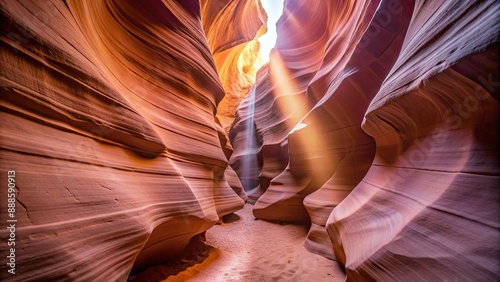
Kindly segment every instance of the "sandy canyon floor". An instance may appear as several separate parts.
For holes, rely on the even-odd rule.
[[[180,260],[163,266],[154,266],[132,278],[128,281],[166,281],[170,282],[185,281],[203,282],[210,281],[345,281],[345,276],[338,264],[321,256],[309,252],[302,246],[308,231],[305,226],[297,225],[272,223],[260,220],[255,220],[252,214],[252,205],[246,204],[243,209],[225,217],[222,224],[217,224],[206,232],[206,243],[202,243],[201,240],[192,240],[190,250],[184,254]]]

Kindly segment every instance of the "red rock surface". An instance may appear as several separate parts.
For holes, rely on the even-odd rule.
[[[445,279],[487,281],[499,279],[499,229],[498,188],[500,169],[498,146],[499,108],[498,97],[498,49],[499,5],[493,1],[411,1],[383,0],[376,1],[285,1],[286,10],[278,24],[278,44],[268,67],[258,73],[254,97],[246,97],[239,109],[230,135],[235,151],[230,160],[247,190],[255,189],[248,196],[256,202],[253,212],[256,217],[269,220],[312,223],[305,245],[310,250],[335,259],[345,265],[348,280],[405,281],[441,281]],[[253,159],[254,165],[246,168],[243,160]]]
[[[170,258],[180,253],[191,237],[210,228],[221,216],[242,208],[245,202],[232,190],[231,185],[245,197],[238,179],[228,167],[227,158],[231,152],[223,130],[214,120],[218,104],[225,94],[201,23],[201,4],[197,1],[64,1],[10,1],[1,2],[2,27],[1,68],[1,137],[0,165],[4,184],[7,170],[16,170],[17,219],[16,238],[16,275],[9,275],[5,262],[1,265],[0,280],[19,281],[77,280],[82,281],[125,281],[129,273]],[[1,254],[6,254],[8,232],[4,228],[1,232]],[[7,214],[2,203],[1,221],[5,222]]]

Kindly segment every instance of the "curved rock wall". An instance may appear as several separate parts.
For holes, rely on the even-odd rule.
[[[283,23],[292,18],[307,19],[298,26],[308,26],[310,35],[293,39],[283,29],[297,35],[294,24],[278,25],[278,44],[268,68],[258,73],[253,104],[249,96],[239,108],[230,136],[235,150],[231,163],[239,175],[244,175],[241,159],[258,152],[255,166],[246,169],[257,192],[251,195],[256,201],[253,214],[258,218],[291,222],[312,222],[305,245],[308,249],[339,261],[346,266],[348,280],[407,281],[478,280],[485,281],[498,279],[499,230],[498,185],[500,178],[498,142],[499,113],[498,90],[498,50],[499,8],[495,1],[410,1],[384,0],[379,1],[335,1],[336,9],[308,10],[302,6],[310,1],[285,1],[286,11],[279,23]],[[315,41],[310,34],[321,34],[327,20],[341,18],[327,34],[327,40]],[[242,131],[254,126],[251,145],[245,144]],[[273,72],[272,67],[279,64],[283,67],[280,75]],[[318,57],[319,64],[312,66],[312,54]],[[276,161],[281,153],[286,163]],[[317,51],[300,53],[308,48]]]
[[[44,1],[10,0],[1,2],[2,31],[1,60],[1,129],[0,164],[3,182],[7,170],[15,170],[17,207],[16,214],[16,275],[10,276],[2,263],[0,279],[12,281],[46,281],[63,280],[86,281],[123,281],[131,273],[173,257],[180,253],[191,237],[208,229],[222,216],[241,208],[245,202],[232,190],[231,185],[244,197],[240,184],[232,170],[226,170],[231,149],[223,130],[214,120],[218,104],[225,95],[201,23],[201,4],[197,1]],[[6,254],[8,233],[4,228],[1,232],[1,254]],[[5,223],[7,215],[2,207],[1,221]]]

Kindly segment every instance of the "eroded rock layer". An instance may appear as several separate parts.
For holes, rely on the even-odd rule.
[[[4,182],[7,170],[16,170],[16,275],[9,275],[5,262],[1,267],[0,280],[19,281],[124,281],[131,271],[135,272],[178,255],[191,237],[208,229],[222,216],[242,207],[244,194],[233,170],[226,170],[231,149],[223,130],[214,120],[217,107],[224,93],[201,22],[201,6],[199,1],[44,1],[10,0],[1,2],[2,31],[1,36],[1,130],[0,165]],[[6,254],[8,233],[4,227],[1,232],[1,254]],[[1,210],[1,221],[6,222],[6,209]],[[230,185],[242,196],[237,195]]]
[[[478,280],[499,280],[500,226],[498,183],[500,179],[499,147],[498,56],[499,5],[493,1],[413,1],[384,0],[380,1],[293,1],[285,1],[285,12],[278,24],[277,47],[267,68],[259,72],[253,97],[248,97],[239,108],[230,136],[235,150],[231,162],[246,189],[256,189],[249,197],[256,201],[253,214],[258,218],[291,222],[312,222],[311,229],[305,244],[308,249],[339,261],[346,266],[348,280],[407,281]],[[254,166],[244,166],[242,160],[254,158]],[[298,37],[302,27],[310,31],[306,35]],[[317,40],[323,34],[325,39]]]

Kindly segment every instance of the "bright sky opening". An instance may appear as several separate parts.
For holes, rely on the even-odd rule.
[[[260,50],[259,52],[264,61],[269,61],[269,55],[271,50],[275,47],[277,34],[276,31],[276,23],[280,17],[283,11],[283,0],[261,0],[262,5],[266,12],[268,17],[267,27],[268,29],[267,33],[257,39],[260,43]]]

